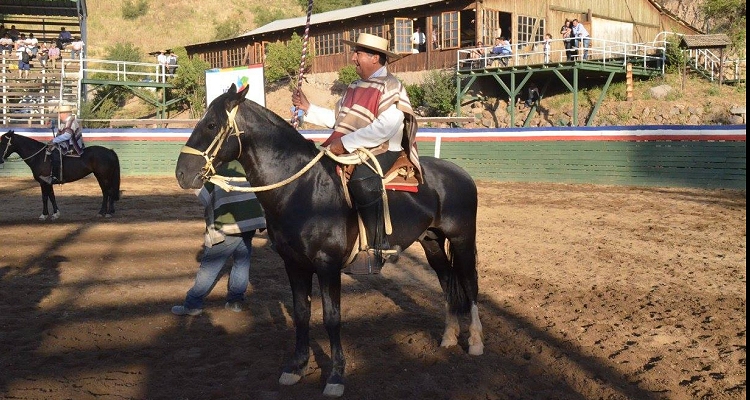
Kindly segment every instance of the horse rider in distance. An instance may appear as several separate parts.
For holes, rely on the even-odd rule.
[[[79,156],[83,153],[85,146],[83,141],[81,125],[78,122],[71,106],[62,104],[58,108],[58,121],[65,121],[61,128],[56,131],[53,126],[54,138],[48,142],[46,153],[51,157],[51,175],[41,176],[40,174],[39,179],[49,184],[57,183],[62,185],[63,181],[61,173],[62,156],[67,155],[72,155]]]

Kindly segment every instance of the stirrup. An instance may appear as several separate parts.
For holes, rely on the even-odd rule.
[[[363,250],[356,254],[356,257],[353,262],[346,266],[342,271],[347,274],[356,275],[364,275],[379,274],[383,265],[383,261],[380,257],[376,257],[372,251]]]

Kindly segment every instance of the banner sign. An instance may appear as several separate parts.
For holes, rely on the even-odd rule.
[[[207,100],[206,104],[208,105],[218,96],[228,91],[233,83],[237,86],[238,91],[245,86],[250,87],[246,98],[251,100],[265,107],[265,99],[264,72],[262,64],[256,64],[254,65],[220,69],[218,68],[206,70],[206,92]]]

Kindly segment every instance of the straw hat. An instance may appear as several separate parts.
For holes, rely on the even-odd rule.
[[[341,39],[344,43],[354,47],[372,50],[375,52],[384,54],[389,62],[399,60],[401,56],[388,50],[389,44],[387,40],[378,36],[366,33],[360,33],[356,42],[344,39]]]
[[[64,104],[57,107],[57,112],[60,113],[72,113],[74,109],[73,108],[72,106],[67,104]]]

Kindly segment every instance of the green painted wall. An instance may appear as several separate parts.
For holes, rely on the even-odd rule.
[[[578,183],[648,186],[718,188],[746,189],[746,147],[744,141],[518,141],[449,142],[444,141],[441,145],[441,158],[449,160],[464,168],[477,180]],[[90,145],[96,144],[114,149],[119,154],[123,176],[172,176],[182,142],[161,142],[150,140],[136,141],[89,141]],[[8,161],[0,172],[0,176],[30,176],[30,170],[21,162]],[[434,155],[434,142],[419,142],[421,155]]]

